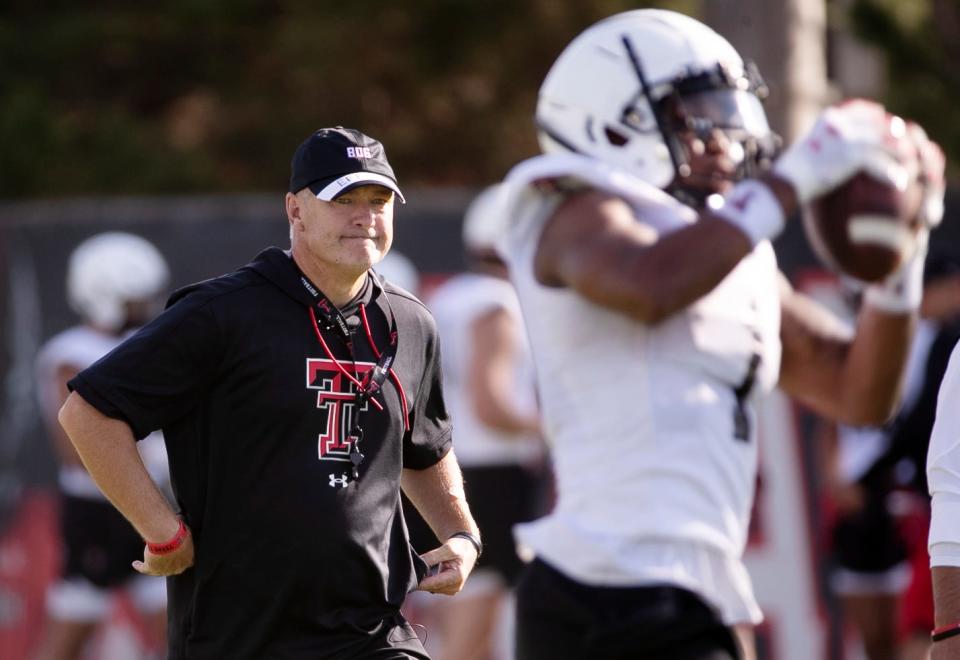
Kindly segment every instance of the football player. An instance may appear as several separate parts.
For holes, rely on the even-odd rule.
[[[511,601],[512,589],[522,567],[512,536],[512,525],[542,516],[546,472],[530,353],[517,299],[503,263],[493,248],[504,224],[494,204],[499,190],[493,185],[483,190],[468,206],[463,221],[463,240],[469,271],[452,276],[435,290],[428,302],[444,344],[442,367],[446,399],[452,418],[456,420],[458,459],[463,471],[466,492],[478,524],[484,533],[485,559],[458,598],[439,607],[443,633],[442,647],[436,657],[464,659],[505,657],[511,654],[497,652],[504,635],[500,613]]]
[[[131,332],[151,319],[160,309],[169,279],[168,266],[159,251],[145,239],[128,233],[108,232],[87,239],[73,251],[68,266],[67,291],[70,304],[81,317],[83,322],[56,335],[44,345],[37,357],[38,392],[46,428],[54,443],[59,461],[59,481],[63,562],[60,579],[47,591],[48,627],[37,659],[79,658],[86,642],[113,610],[113,594],[125,589],[146,623],[147,646],[163,648],[166,628],[166,586],[164,581],[138,574],[129,563],[142,552],[143,541],[134,529],[100,492],[56,418],[67,395],[66,381],[119,345]],[[155,482],[169,489],[166,454],[159,431],[137,445]]]
[[[775,159],[777,142],[760,103],[766,89],[757,71],[722,36],[690,17],[662,10],[634,10],[606,18],[574,39],[555,61],[540,90],[536,118],[543,155],[520,164],[507,177],[499,202],[511,221],[500,246],[517,290],[534,351],[543,418],[557,476],[558,504],[548,517],[518,527],[517,538],[537,555],[518,584],[518,655],[521,659],[664,657],[713,660],[754,657],[752,626],[762,620],[742,558],[758,466],[754,401],[777,385],[826,416],[852,424],[880,423],[892,413],[920,296],[926,225],[901,270],[869,289],[853,334],[823,309],[793,291],[778,269],[771,241],[803,205],[863,171],[901,187],[919,168],[897,159],[895,147],[908,138],[905,123],[867,100],[826,109],[801,140]],[[932,188],[921,220],[932,225],[938,209]]]

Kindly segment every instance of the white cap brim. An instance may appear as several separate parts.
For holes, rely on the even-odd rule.
[[[396,182],[384,175],[366,171],[347,174],[336,179],[317,192],[315,192],[316,197],[323,201],[331,201],[339,195],[350,189],[365,185],[375,184],[384,186],[395,192],[401,203],[405,203],[405,199]]]

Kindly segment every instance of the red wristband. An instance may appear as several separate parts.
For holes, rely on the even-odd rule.
[[[168,554],[176,550],[182,546],[188,534],[188,530],[182,519],[180,519],[178,529],[174,536],[168,541],[161,543],[155,543],[147,542],[146,546],[150,553],[156,555],[161,555]]]
[[[960,634],[960,622],[955,622],[953,623],[935,628],[931,633],[931,639],[934,643]]]

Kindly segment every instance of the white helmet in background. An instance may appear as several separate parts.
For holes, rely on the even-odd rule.
[[[127,321],[125,306],[129,301],[144,301],[158,296],[167,285],[169,278],[168,266],[160,253],[150,242],[137,236],[121,232],[106,232],[87,239],[74,250],[69,261],[67,281],[68,298],[72,308],[91,323],[106,330],[115,331],[122,329]]]
[[[419,271],[413,261],[404,254],[393,249],[375,266],[375,271],[384,279],[415,295],[419,295],[420,281]]]
[[[543,152],[573,152],[592,156],[625,168],[660,189],[667,189],[679,176],[690,174],[684,149],[676,134],[678,123],[702,136],[717,128],[723,129],[731,139],[731,159],[738,164],[737,178],[750,174],[753,167],[766,165],[775,154],[778,137],[770,131],[760,100],[767,92],[754,66],[745,62],[727,40],[699,21],[673,11],[642,9],[620,13],[594,24],[571,42],[554,63],[540,89],[536,113],[540,144]]]
[[[506,219],[501,208],[501,197],[502,189],[501,184],[495,184],[483,189],[471,202],[465,211],[462,228],[462,236],[464,245],[468,253],[475,254],[488,254],[496,251],[496,245],[506,227]]]

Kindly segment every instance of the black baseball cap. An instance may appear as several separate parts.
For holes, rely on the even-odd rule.
[[[384,186],[394,191],[401,202],[406,203],[393,171],[387,160],[382,144],[357,130],[339,126],[317,130],[297,148],[292,160],[289,191],[294,193],[307,187],[321,200],[330,201],[346,191],[359,186],[375,184]]]

